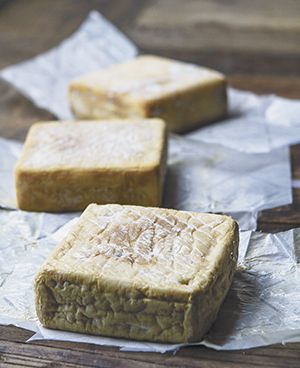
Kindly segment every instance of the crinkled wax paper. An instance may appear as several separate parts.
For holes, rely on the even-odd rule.
[[[276,207],[292,201],[291,192],[291,174],[289,162],[289,149],[286,147],[275,150],[271,153],[259,154],[238,153],[237,151],[217,145],[196,142],[187,138],[173,135],[169,142],[169,157],[165,196],[165,203],[167,207],[180,209],[213,212],[223,212],[256,211],[272,207]]]
[[[188,137],[202,142],[220,144],[237,150],[243,152],[248,152],[259,153],[268,152],[279,147],[300,142],[300,101],[296,100],[291,100],[272,95],[268,96],[258,96],[252,93],[235,90],[230,88],[229,91],[229,117],[221,122],[196,130],[188,134]]]
[[[242,232],[241,237],[238,266],[231,289],[221,309],[216,322],[204,341],[198,343],[217,349],[241,349],[281,342],[300,341],[300,271],[299,267],[300,245],[300,228],[276,234],[267,234],[252,232]],[[165,352],[178,349],[185,345],[177,344],[162,344],[124,340],[45,329],[38,323],[34,307],[33,279],[38,269],[58,241],[63,238],[76,221],[76,218],[67,223],[70,215],[31,214],[18,211],[3,211],[0,214],[0,323],[13,323],[37,332],[31,339],[44,339],[65,340],[118,346],[125,350],[131,350]]]
[[[22,143],[16,141],[4,139],[0,137],[0,207],[15,209],[16,205],[15,182],[14,170],[16,162],[21,153],[23,145]]]
[[[169,141],[168,171],[165,185],[164,206],[177,209],[210,212],[227,212],[238,221],[242,230],[252,230],[256,229],[257,212],[261,210],[291,203],[292,199],[290,162],[288,148],[281,148],[265,154],[255,154],[239,153],[228,148],[212,144],[201,143],[175,135],[171,135]],[[0,160],[0,172],[1,176],[0,189],[0,208],[16,208],[15,198],[14,167],[21,150],[22,145],[18,142],[0,139],[0,153],[4,152]]]

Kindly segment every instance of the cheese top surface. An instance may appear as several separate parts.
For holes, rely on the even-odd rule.
[[[75,80],[71,84],[71,88],[80,89],[89,88],[106,94],[107,97],[121,96],[130,99],[140,101],[158,99],[166,95],[183,91],[187,89],[196,87],[202,84],[225,80],[222,74],[210,69],[201,67],[196,65],[150,55],[145,55],[121,64],[114,65],[110,67],[81,77]]]
[[[144,119],[138,121],[114,120],[106,121],[56,122],[37,123],[32,126],[28,134],[23,152],[16,166],[23,169],[34,170],[85,169],[109,168],[114,169],[147,169],[159,164],[164,143],[165,129],[165,123],[159,119]]]
[[[214,279],[217,266],[228,249],[236,239],[237,224],[228,216],[205,214],[156,208],[133,206],[109,205],[100,205],[90,204],[65,239],[59,245],[45,267],[80,278],[88,278],[92,282],[113,282],[117,285],[133,285],[146,292],[152,288],[169,292],[175,289],[177,293],[187,294],[205,287],[210,282]]]

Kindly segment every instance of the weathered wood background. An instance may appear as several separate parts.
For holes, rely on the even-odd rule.
[[[29,58],[51,48],[75,31],[90,10],[97,9],[114,23],[137,44],[142,52],[154,53],[213,67],[227,74],[230,85],[260,93],[273,93],[292,98],[300,98],[300,0],[108,0],[0,0],[0,68]],[[165,366],[188,367],[300,367],[300,344],[292,344],[233,352],[217,352],[206,348],[194,347],[183,349],[177,354],[126,353],[114,348],[106,348],[92,345],[61,342],[39,342],[24,344],[33,333],[20,329],[2,326],[0,330],[0,367],[144,367]],[[23,139],[30,125],[37,120],[50,119],[50,114],[35,107],[15,90],[0,82],[0,136]],[[300,190],[294,190],[294,200],[292,205],[264,212],[260,217],[259,228],[265,231],[277,231],[300,226]],[[300,179],[300,146],[293,146],[292,152],[293,177]]]

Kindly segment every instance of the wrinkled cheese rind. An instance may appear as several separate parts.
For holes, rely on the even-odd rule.
[[[230,286],[236,265],[238,246],[238,229],[236,223],[230,218],[226,216],[133,206],[109,205],[100,206],[90,205],[83,214],[75,227],[61,243],[40,271],[36,279],[36,306],[38,317],[45,326],[51,328],[141,340],[164,342],[184,342],[199,341],[207,331],[213,322]]]
[[[177,132],[184,131],[208,122],[222,118],[226,115],[227,107],[226,80],[222,74],[210,69],[169,59],[148,55],[144,55],[122,64],[114,65],[106,69],[83,76],[71,82],[69,90],[69,98],[71,107],[75,115],[80,118],[87,119],[91,118],[96,119],[159,117],[166,121],[169,130]]]
[[[161,119],[144,119],[133,122],[127,121],[112,121],[66,122],[62,123],[52,122],[34,124],[30,130],[25,143],[24,151],[16,166],[16,189],[19,208],[31,211],[59,212],[64,211],[77,211],[84,210],[88,204],[95,202],[102,204],[109,203],[134,204],[148,206],[156,206],[160,205],[166,161],[166,152],[167,148],[165,124]]]

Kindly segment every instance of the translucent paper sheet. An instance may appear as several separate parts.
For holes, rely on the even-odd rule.
[[[252,93],[229,89],[229,118],[209,126],[194,131],[188,134],[188,137],[202,142],[220,144],[237,150],[243,152],[249,152],[258,153],[269,152],[280,147],[300,142],[300,101],[287,99],[272,95],[268,96],[258,96]]]
[[[300,245],[300,228],[276,234],[265,234],[248,231],[241,233],[241,239],[238,269],[229,293],[214,325],[204,340],[199,344],[222,350],[239,349],[291,341],[300,341],[300,271],[299,267]],[[33,279],[38,269],[57,243],[76,222],[76,218],[67,223],[71,216],[36,214],[30,214],[19,211],[0,211],[0,323],[6,324],[11,323],[37,332],[30,340],[42,339],[63,340],[118,346],[123,350],[164,352],[176,350],[185,345],[177,344],[162,344],[124,340],[86,335],[46,329],[38,323],[34,308]]]
[[[0,324],[13,324],[35,331],[37,318],[36,319],[33,297],[33,280],[36,272],[60,238],[59,236],[61,227],[72,219],[77,217],[79,213],[57,215],[53,214],[37,213],[17,211],[0,210]]]
[[[22,143],[16,141],[4,139],[0,137],[0,208],[8,208],[12,209],[16,208],[15,180],[14,171],[16,162],[21,153],[23,145]]]
[[[234,150],[217,145],[201,143],[179,136],[173,135],[169,142],[169,152],[168,171],[165,195],[165,203],[167,207],[188,210],[211,212],[256,212],[263,209],[279,206],[292,201],[291,192],[291,175],[289,161],[289,151],[287,147],[272,151],[272,153],[256,154],[239,153]]]
[[[292,202],[291,177],[289,154],[288,148],[283,148],[264,154],[254,154],[240,153],[224,147],[212,144],[201,143],[175,135],[171,135],[169,141],[168,171],[165,185],[164,202],[165,207],[203,212],[221,212],[228,213],[237,220],[242,230],[256,230],[257,211],[287,204]],[[14,174],[14,167],[21,151],[22,145],[15,141],[0,139],[0,150],[3,154],[0,160],[0,207],[10,209],[16,209]]]

